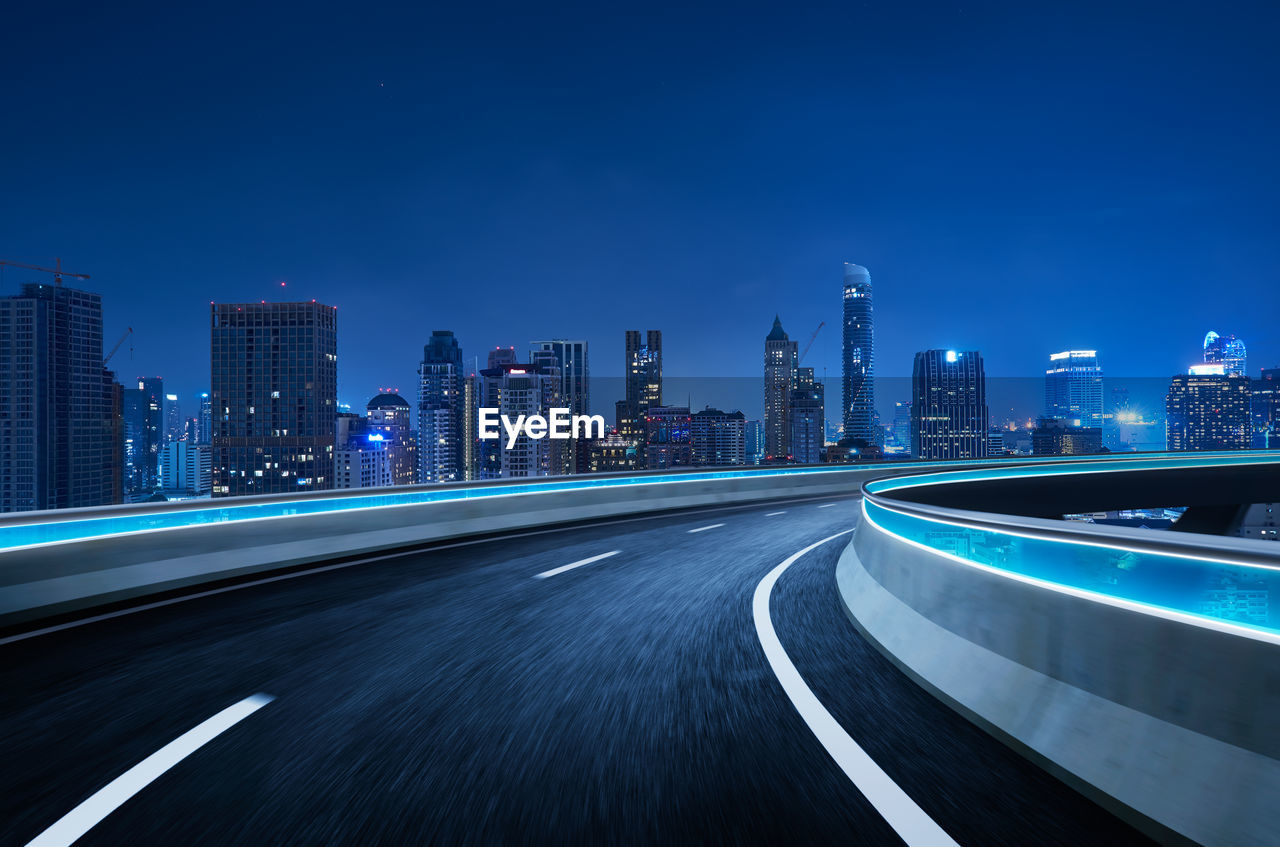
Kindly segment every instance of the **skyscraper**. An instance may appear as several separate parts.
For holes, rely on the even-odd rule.
[[[865,267],[850,263],[844,263],[842,360],[843,380],[842,412],[845,438],[853,438],[871,446],[881,443],[880,434],[876,432],[874,404],[874,376],[872,290],[869,272]]]
[[[113,502],[118,487],[119,448],[113,409],[114,375],[103,367],[101,299],[99,295],[59,285],[25,284],[18,295],[0,298],[0,512],[96,506]]]
[[[559,383],[559,373],[544,374],[536,364],[503,363],[482,371],[484,407],[495,408],[513,422],[521,416],[548,415],[550,401]],[[553,472],[553,451],[550,438],[534,439],[522,432],[510,446],[505,436],[481,441],[482,449],[481,477],[485,479],[545,476]]]
[[[1245,342],[1234,335],[1221,336],[1213,330],[1206,334],[1203,345],[1203,361],[1207,364],[1222,364],[1224,376],[1247,376],[1246,362],[1247,354]]]
[[[936,349],[917,353],[915,357],[912,382],[912,456],[921,460],[986,458],[989,416],[984,368],[980,352]]]
[[[181,413],[181,408],[176,394],[164,394],[163,411],[164,429],[162,444],[166,445],[174,441],[182,440],[184,433],[184,423]]]
[[[665,406],[650,406],[645,412],[645,467],[651,470],[692,465],[692,418],[688,407]]]
[[[1065,421],[1067,426],[1101,427],[1103,423],[1103,375],[1096,350],[1072,350],[1051,354],[1049,366],[1045,373],[1045,417]]]
[[[397,393],[383,392],[370,399],[366,407],[367,414],[365,426],[369,435],[379,435],[388,457],[391,485],[411,485],[416,483],[418,473],[417,438],[412,429],[410,404]],[[343,487],[340,481],[338,487]]]
[[[208,393],[202,393],[200,397],[197,436],[197,443],[210,444],[212,436],[212,403]]]
[[[791,391],[796,382],[798,363],[798,343],[791,340],[781,325],[780,316],[775,316],[775,321],[765,340],[764,359],[764,404],[765,462],[786,462],[790,456],[789,431],[787,412]]]
[[[1167,449],[1171,451],[1191,451],[1249,449],[1252,440],[1250,382],[1246,376],[1232,376],[1221,373],[1196,373],[1210,366],[1193,366],[1191,374],[1173,376],[1166,398]]]
[[[337,413],[337,361],[336,308],[313,302],[211,304],[211,403],[214,415],[212,439],[213,497],[322,490],[333,488],[334,423]]]
[[[452,332],[436,330],[424,348],[424,355],[419,369],[418,450],[420,467],[419,482],[426,483],[461,481],[465,478],[462,445],[463,381],[461,349]]]
[[[341,489],[386,487],[394,484],[393,459],[387,437],[381,429],[375,429],[368,418],[350,413],[340,413],[335,420],[334,487]],[[409,408],[407,402],[402,401],[406,417]],[[396,397],[398,395],[377,395]]]
[[[533,342],[533,352],[548,352],[554,355],[560,371],[559,396],[572,414],[590,414],[590,374],[587,341],[556,340]],[[661,346],[659,333],[658,348]]]
[[[804,464],[820,463],[825,442],[825,391],[821,382],[815,382],[813,367],[802,367],[797,369],[797,378],[789,394],[787,414],[789,454],[794,462]]]
[[[211,459],[209,446],[186,440],[172,440],[165,446],[162,459],[162,487],[165,492],[191,496],[199,496],[210,493],[211,483]]]
[[[1252,446],[1256,449],[1280,449],[1280,368],[1262,368],[1260,378],[1252,381],[1251,388]]]

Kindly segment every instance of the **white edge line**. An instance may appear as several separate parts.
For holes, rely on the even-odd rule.
[[[838,505],[837,503],[829,503],[817,506],[819,509],[832,507]]]
[[[765,515],[766,517],[771,516],[775,516],[785,514],[786,510],[778,511],[768,513]]]
[[[570,563],[535,575],[534,579],[543,579],[549,577],[611,557],[622,551],[614,550]]]
[[[725,526],[725,523],[718,523],[688,530],[687,532],[691,534],[705,531]]]
[[[825,538],[793,554],[778,565],[758,584],[753,597],[753,614],[758,637],[770,666],[801,717],[832,758],[876,810],[908,845],[956,845],[955,841],[906,794],[845,731],[806,684],[779,641],[769,615],[769,604],[772,588],[785,570],[802,556],[818,547],[854,531],[850,529]]]
[[[73,843],[117,808],[171,768],[216,737],[272,701],[272,695],[258,693],[246,698],[214,715],[169,743],[125,772],[88,798],[27,844],[27,847],[65,847]]]
[[[903,543],[966,566],[1005,578],[1059,593],[1128,610],[1133,612],[1172,620],[1182,623],[1280,645],[1280,635],[1269,632],[1153,605],[1049,581],[973,561],[929,546],[905,537],[881,525],[867,513],[864,501],[863,518],[878,530]],[[1004,532],[1001,530],[989,530],[993,532]]]

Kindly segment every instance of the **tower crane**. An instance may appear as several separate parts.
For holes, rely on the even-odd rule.
[[[128,327],[125,332],[112,348],[108,354],[104,357],[103,362],[104,367],[115,354],[127,338],[131,335],[133,331],[132,327]]]
[[[798,360],[797,363],[802,362],[815,341],[820,331],[825,325],[825,321],[822,321],[814,331],[812,334]]]
[[[7,266],[49,273],[53,274],[55,285],[61,286],[63,277],[66,276],[82,280],[86,280],[90,279],[89,275],[69,272],[62,270],[61,258],[55,258],[55,268],[49,268],[22,263],[3,260],[0,260],[0,266]]]

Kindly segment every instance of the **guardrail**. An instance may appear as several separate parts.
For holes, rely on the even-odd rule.
[[[964,502],[965,485],[982,486],[984,500],[992,503],[999,486],[1018,480],[1074,477],[1078,497],[1092,479],[1101,488],[1167,479],[1179,467],[1217,475],[1224,486],[1244,467],[1268,470],[1280,484],[1280,454],[1128,459],[1093,468],[1063,465],[905,476],[864,485],[863,517],[837,568],[837,582],[855,623],[891,660],[950,705],[1087,793],[1161,838],[1212,844],[1273,844],[1280,825],[1280,721],[1280,543],[1123,528],[969,511],[928,502]]]
[[[796,497],[856,493],[864,480],[887,473],[884,466],[827,466],[725,469],[498,481],[181,502],[0,515],[0,627],[14,627],[48,617],[229,578],[469,536],[683,508]],[[890,467],[888,472],[910,472],[920,464]]]

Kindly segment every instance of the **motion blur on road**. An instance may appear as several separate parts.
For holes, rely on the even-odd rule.
[[[195,844],[733,842],[893,844],[900,837],[829,755],[786,694],[766,659],[752,613],[752,595],[765,576],[791,554],[856,524],[858,499],[792,501],[613,521],[444,545],[404,556],[295,575],[0,644],[1,816],[4,844],[26,844],[124,772],[215,714],[259,692],[275,699],[215,736],[111,810],[76,843]],[[847,617],[833,581],[835,564],[847,535],[807,552],[781,575],[768,608],[779,641],[809,688],[874,762],[958,843],[972,845],[1141,843],[1140,834],[987,735],[919,688],[863,640]]]

